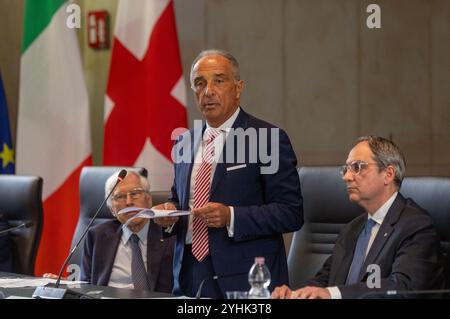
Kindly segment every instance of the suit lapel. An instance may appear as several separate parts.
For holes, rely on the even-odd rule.
[[[226,172],[227,163],[226,162],[226,148],[228,137],[224,144],[221,157],[222,161],[216,165],[215,171],[210,190],[210,194],[214,194],[214,192],[220,182],[224,176]],[[232,126],[232,129],[241,128],[246,129],[248,124],[248,115],[241,107],[239,114],[236,119]],[[234,145],[234,152],[236,155],[237,146],[238,145]]]
[[[357,240],[365,224],[367,217],[366,213],[358,217],[358,219],[354,221],[354,223],[343,240],[342,244],[341,249],[336,252],[333,262],[338,267],[333,267],[334,271],[330,276],[330,281],[334,284],[344,284],[346,280],[350,267],[352,261],[355,248]],[[336,279],[331,280],[333,276]]]
[[[386,243],[392,234],[394,230],[394,225],[398,220],[403,209],[405,205],[405,200],[402,195],[398,194],[396,198],[393,203],[389,209],[377,234],[368,253],[363,265],[361,269],[360,277],[361,281],[366,274],[367,265],[374,264],[378,256]]]
[[[121,226],[122,226],[119,222],[116,231],[110,232],[108,231],[104,233],[104,236],[99,236],[100,244],[99,242],[99,247],[101,247],[102,253],[103,258],[99,262],[98,269],[100,270],[99,275],[99,283],[104,285],[108,284],[112,271],[117,251],[120,241],[122,235]]]
[[[196,153],[201,144],[202,138],[203,133],[207,125],[203,125],[200,129],[196,128],[192,131],[193,137],[191,140],[191,159],[189,163],[184,163],[182,167],[182,171],[183,177],[179,180],[185,180],[184,190],[182,192],[184,195],[184,197],[182,209],[188,209],[189,205],[190,190],[191,184],[191,177]]]
[[[164,254],[165,249],[167,242],[161,239],[161,231],[157,225],[150,220],[149,225],[147,239],[147,273],[150,290],[154,291],[157,283],[161,266],[161,261]]]

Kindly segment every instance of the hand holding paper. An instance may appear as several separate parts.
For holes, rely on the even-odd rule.
[[[166,231],[171,231],[174,224],[178,221],[179,217],[163,217],[161,218],[157,218],[153,221],[161,227],[166,229]],[[151,208],[153,209],[168,210],[175,210],[177,209],[175,205],[174,204],[170,202],[165,202],[167,203],[160,204],[153,207]]]
[[[186,215],[190,215],[190,211],[176,210],[168,210],[154,209],[135,207],[126,207],[118,212],[117,214],[126,214],[132,212],[139,212],[135,216],[131,217],[126,223],[127,226],[133,219],[140,218],[154,219],[155,218],[176,217]]]

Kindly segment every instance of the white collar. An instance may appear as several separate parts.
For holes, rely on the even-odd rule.
[[[144,242],[147,241],[149,226],[150,221],[147,221],[144,226],[136,235],[139,237],[140,241]],[[129,226],[122,225],[122,239],[125,246],[133,233],[128,227]]]
[[[374,220],[377,224],[381,225],[385,217],[393,203],[397,196],[398,192],[394,192],[394,193],[373,215],[368,214],[368,218],[370,218]]]
[[[213,128],[219,130],[222,132],[229,132],[240,112],[240,108],[238,105],[238,107],[231,117],[224,122],[223,124],[216,128]],[[212,128],[206,121],[206,129],[211,128]]]

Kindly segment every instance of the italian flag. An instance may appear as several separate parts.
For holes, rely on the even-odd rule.
[[[43,198],[44,204],[44,225],[35,267],[35,274],[40,275],[45,272],[57,273],[68,253],[79,213],[79,193],[78,189],[79,175],[82,167],[92,163],[90,137],[88,96],[85,84],[75,28],[71,29],[65,24],[70,15],[65,11],[70,2],[62,0],[25,0],[24,26],[20,80],[20,88],[17,143],[17,175],[40,175],[44,180]]]

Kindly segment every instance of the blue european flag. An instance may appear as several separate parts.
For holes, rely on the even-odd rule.
[[[8,112],[7,107],[5,91],[4,91],[2,78],[0,73],[0,174],[14,174],[15,164],[14,155],[14,151],[12,146],[12,142],[9,124]]]

